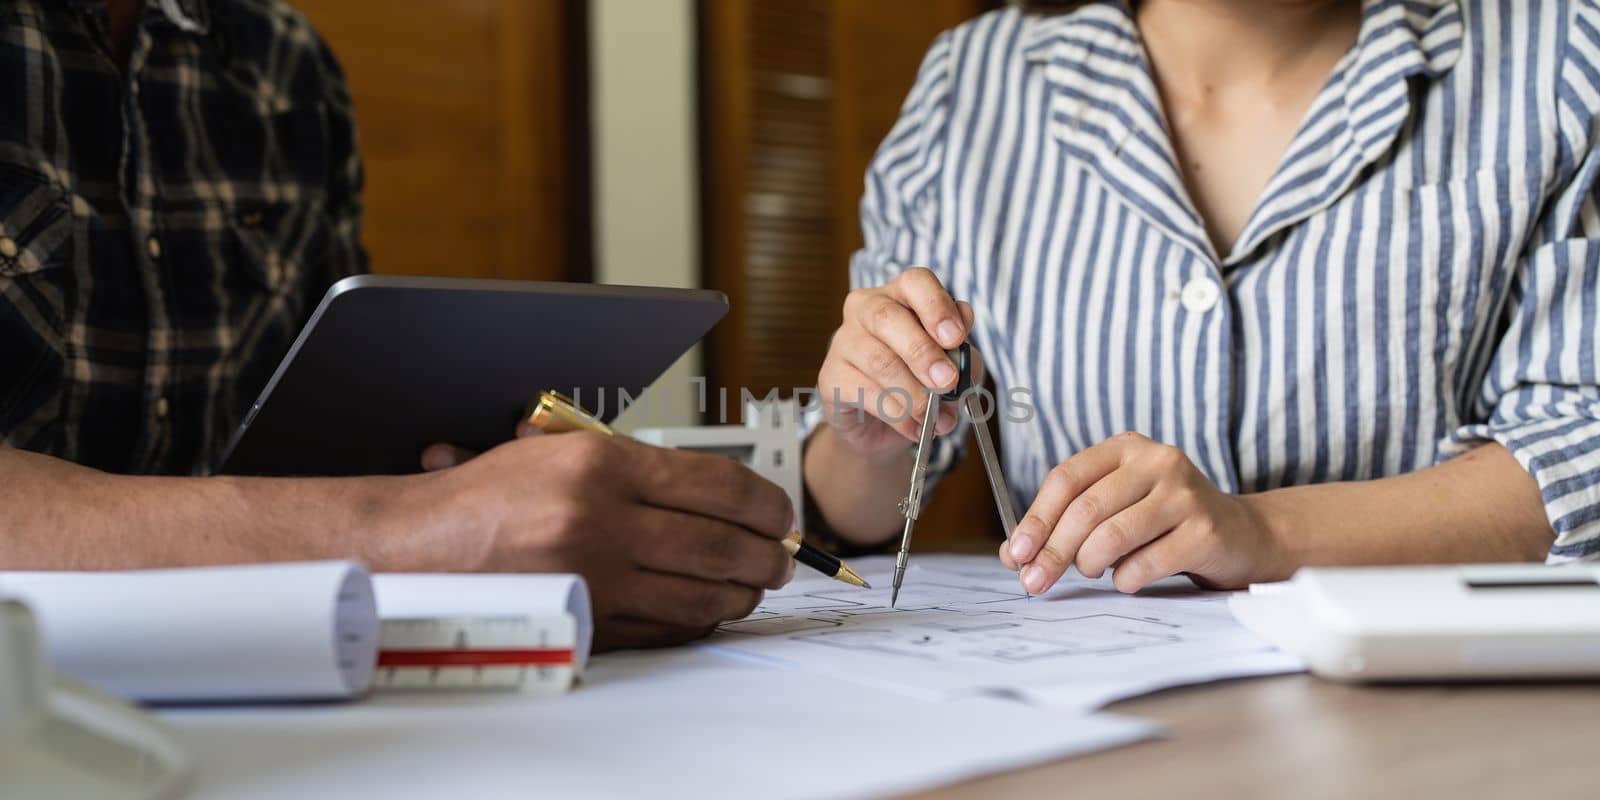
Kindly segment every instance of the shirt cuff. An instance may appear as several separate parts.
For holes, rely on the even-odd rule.
[[[1487,442],[1496,442],[1504,446],[1537,481],[1548,519],[1556,535],[1547,559],[1548,563],[1600,560],[1600,420],[1577,417],[1559,417],[1516,422],[1495,422],[1465,426],[1454,431],[1440,449],[1440,461],[1465,452]]]

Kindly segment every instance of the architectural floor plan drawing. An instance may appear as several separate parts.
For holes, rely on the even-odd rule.
[[[812,575],[800,576],[787,588],[771,593],[749,617],[724,624],[707,645],[715,649],[801,669],[824,672],[926,696],[1001,693],[1052,704],[1092,707],[1118,697],[1171,685],[1250,674],[1291,671],[1299,665],[1235,623],[1218,593],[1201,592],[1181,581],[1169,581],[1137,596],[1119,594],[1106,579],[1091,581],[1073,574],[1045,596],[1029,597],[1019,589],[1016,576],[991,557],[932,555],[914,559],[896,608],[889,608],[889,558],[868,558],[854,564],[879,589],[856,589]]]

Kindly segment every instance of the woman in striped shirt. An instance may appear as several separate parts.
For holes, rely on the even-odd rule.
[[[835,533],[859,543],[884,541],[901,521],[890,498],[902,494],[928,386],[951,387],[956,376],[941,350],[969,339],[983,355],[1001,398],[1027,398],[1035,412],[1000,417],[1006,472],[1030,509],[1000,554],[1030,593],[1048,589],[1071,564],[1092,578],[1113,567],[1116,586],[1128,592],[1178,572],[1219,587],[1283,578],[1300,565],[1600,558],[1600,141],[1600,10],[1594,1],[1358,0],[1146,0],[991,13],[942,36],[932,46],[898,121],[869,170],[862,207],[866,244],[850,265],[854,286],[819,380],[824,421],[809,440],[804,472],[812,500]],[[949,465],[959,435],[940,438],[935,469]]]

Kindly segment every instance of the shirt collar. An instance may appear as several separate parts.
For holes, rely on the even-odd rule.
[[[1202,256],[1220,261],[1183,186],[1130,5],[1124,0],[1105,0],[1065,14],[1029,17],[1020,35],[1023,57],[1041,68],[1052,91],[1051,128],[1057,139],[1090,157],[1091,165],[1150,221]],[[1312,110],[1330,102],[1336,117],[1337,134],[1298,154],[1298,136],[1283,166],[1293,166],[1293,210],[1275,209],[1275,190],[1288,171],[1276,175],[1226,261],[1238,261],[1269,235],[1338,199],[1363,169],[1390,150],[1411,113],[1409,79],[1419,75],[1435,80],[1454,66],[1461,52],[1463,28],[1457,0],[1363,0],[1362,21],[1356,44],[1342,62]]]
[[[1208,261],[1216,259],[1202,220],[1188,198],[1164,122],[1164,117],[1130,7],[1124,2],[1089,3],[1067,14],[1027,17],[1020,35],[1023,57],[1042,70],[1048,93],[1047,123],[1051,134],[1074,159],[1096,173],[1131,209],[1182,246]]]
[[[1438,80],[1455,65],[1460,57],[1464,32],[1457,0],[1366,0],[1358,42],[1324,92],[1336,95],[1317,99],[1317,105],[1328,102],[1328,123],[1316,137],[1304,129],[1293,143],[1229,256],[1229,263],[1241,260],[1274,234],[1334,204],[1373,165],[1392,151],[1413,113],[1412,79]]]
[[[1454,0],[1427,0],[1404,2],[1396,0],[1365,0],[1361,30],[1355,47],[1352,67],[1345,75],[1343,99],[1358,140],[1380,139],[1385,131],[1382,112],[1399,102],[1398,95],[1408,95],[1406,81],[1417,74],[1434,80],[1453,67],[1460,55],[1463,30],[1459,8]]]
[[[159,9],[169,22],[182,31],[202,35],[209,31],[209,3],[204,0],[147,0],[151,5]]]
[[[209,31],[210,15],[209,0],[147,0],[146,10],[156,10],[166,22],[185,32],[203,35]],[[103,8],[105,4],[104,0],[67,0],[68,4],[81,9]]]

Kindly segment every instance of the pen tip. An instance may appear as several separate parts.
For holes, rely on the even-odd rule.
[[[835,578],[844,582],[858,587],[871,589],[870,584],[855,571],[846,564],[841,563],[835,576]]]

